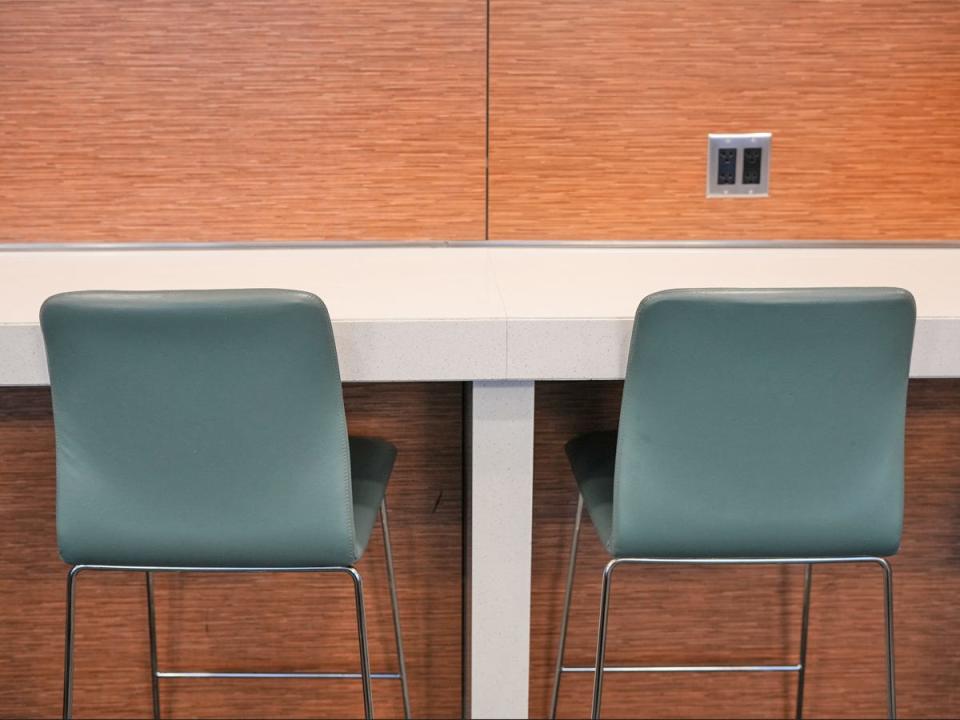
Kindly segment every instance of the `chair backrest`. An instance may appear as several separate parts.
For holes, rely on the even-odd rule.
[[[74,292],[52,296],[40,311],[52,389],[57,461],[57,530],[61,557],[72,564],[225,567],[349,565],[355,558],[349,452],[337,356],[328,312],[319,297],[286,289],[146,292]]]
[[[898,551],[903,515],[903,455],[906,396],[915,319],[915,303],[908,291],[892,288],[847,288],[843,289],[699,289],[662,291],[646,298],[637,309],[623,395],[616,459],[612,543],[615,556],[678,557],[791,557],[887,555]]]

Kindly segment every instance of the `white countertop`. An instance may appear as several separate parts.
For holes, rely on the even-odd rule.
[[[468,247],[449,253],[443,247],[277,248],[266,246],[254,249],[156,249],[0,251],[0,385],[44,384],[48,382],[38,322],[39,308],[46,297],[59,292],[82,289],[111,289],[290,288],[310,291],[323,298],[332,317],[344,381],[455,380],[503,376],[505,364],[504,310],[491,273],[488,250]]]
[[[911,373],[916,377],[960,376],[960,248],[843,247],[739,248],[719,247],[563,248],[493,248],[494,274],[508,318],[508,378],[515,379],[623,379],[634,312],[640,300],[651,293],[670,288],[762,287],[898,286],[912,291],[917,302],[918,322]]]
[[[632,318],[638,302],[650,292],[673,287],[901,286],[915,294],[919,318],[913,376],[960,376],[960,248],[844,247],[747,248],[709,247],[477,246],[428,246],[289,247],[219,248],[0,250],[0,385],[33,385],[47,382],[38,322],[39,307],[50,294],[76,289],[156,289],[286,287],[311,291],[323,298],[332,314],[344,381],[548,379],[602,379],[623,377]]]
[[[199,249],[0,251],[0,322],[37,322],[39,306],[47,296],[58,292],[93,288],[122,290],[157,289],[296,288],[321,295],[336,321],[502,319],[503,311],[492,275],[488,250],[480,248],[449,249],[444,247],[272,248],[268,245],[257,249]]]

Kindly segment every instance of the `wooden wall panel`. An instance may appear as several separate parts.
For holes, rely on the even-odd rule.
[[[481,239],[483,235],[485,4],[482,0],[415,0],[398,4],[369,0],[90,0],[1,0],[0,5],[0,241],[220,241],[327,239]]]
[[[873,240],[960,239],[960,3],[938,0],[755,0],[662,2],[658,0],[493,0],[491,7],[490,192],[490,239],[820,239]],[[773,131],[771,197],[753,200],[705,200],[706,135],[710,132]]]
[[[460,384],[347,385],[346,399],[350,432],[384,436],[399,446],[398,460],[388,496],[413,708],[416,717],[458,718],[461,708],[461,389]],[[53,432],[48,389],[6,389],[0,395],[0,648],[0,717],[38,718],[58,716],[62,678],[65,566],[56,554]],[[170,669],[228,669],[329,670],[358,668],[352,589],[345,578],[273,575],[255,576],[159,576],[156,582],[161,665]],[[77,717],[148,717],[150,712],[149,667],[143,576],[100,573],[80,576],[78,593],[75,709]],[[165,680],[161,686],[164,717],[361,717],[361,689],[357,681],[235,681]],[[373,670],[392,671],[396,666],[381,538],[378,527],[360,567],[365,582]],[[374,705],[378,718],[400,717],[402,713],[397,681],[374,681]]]
[[[901,553],[894,558],[897,679],[900,716],[914,718],[951,717],[960,703],[960,562],[960,380],[927,380],[911,382],[907,425],[905,533]],[[610,663],[656,664],[796,662],[803,574],[801,568],[699,568],[628,569],[616,575],[607,657]],[[569,544],[576,504],[576,489],[563,452],[563,443],[578,432],[617,426],[621,383],[541,383],[537,387],[530,717],[544,717],[549,705]],[[877,568],[817,568],[814,573],[805,716],[840,718],[883,717],[885,712],[882,576]],[[792,675],[673,675],[611,675],[605,680],[604,717],[792,717],[796,678]],[[591,666],[594,657],[601,571],[607,557],[590,523],[584,520],[566,663]],[[567,675],[562,688],[559,717],[588,717],[593,677]]]

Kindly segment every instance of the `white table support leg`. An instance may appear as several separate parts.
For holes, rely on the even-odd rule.
[[[468,467],[469,489],[468,608],[467,692],[465,715],[475,720],[528,717],[529,680],[532,514],[534,419],[534,383],[530,381],[473,382],[468,392]]]

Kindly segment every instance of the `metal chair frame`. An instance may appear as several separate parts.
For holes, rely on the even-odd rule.
[[[885,558],[867,556],[847,557],[799,558],[615,558],[607,563],[603,572],[596,658],[595,665],[568,667],[563,664],[583,508],[582,494],[578,500],[565,593],[560,638],[549,717],[555,719],[562,675],[567,672],[594,673],[594,684],[591,717],[596,720],[600,717],[603,679],[604,673],[667,672],[796,672],[798,676],[796,714],[798,720],[802,718],[812,575],[813,565],[865,563],[878,565],[882,569],[884,579],[887,675],[887,716],[893,720],[896,716],[892,569]],[[618,566],[627,564],[736,565],[805,565],[805,573],[799,659],[796,664],[774,665],[637,666],[605,666],[604,661],[613,573]]]
[[[72,566],[68,574],[66,588],[66,623],[63,710],[63,720],[69,720],[72,711],[74,610],[77,578],[83,571],[124,571],[145,573],[150,647],[153,717],[157,720],[161,717],[159,679],[360,679],[362,683],[365,719],[373,719],[372,679],[400,680],[405,719],[411,718],[406,667],[402,638],[386,503],[385,498],[381,503],[379,511],[384,541],[386,564],[399,668],[397,673],[371,673],[370,667],[361,574],[352,566],[296,567],[195,567],[78,565]],[[349,575],[354,585],[360,656],[360,672],[278,672],[160,671],[158,667],[156,625],[152,578],[154,572],[251,573],[262,572],[341,573]]]

